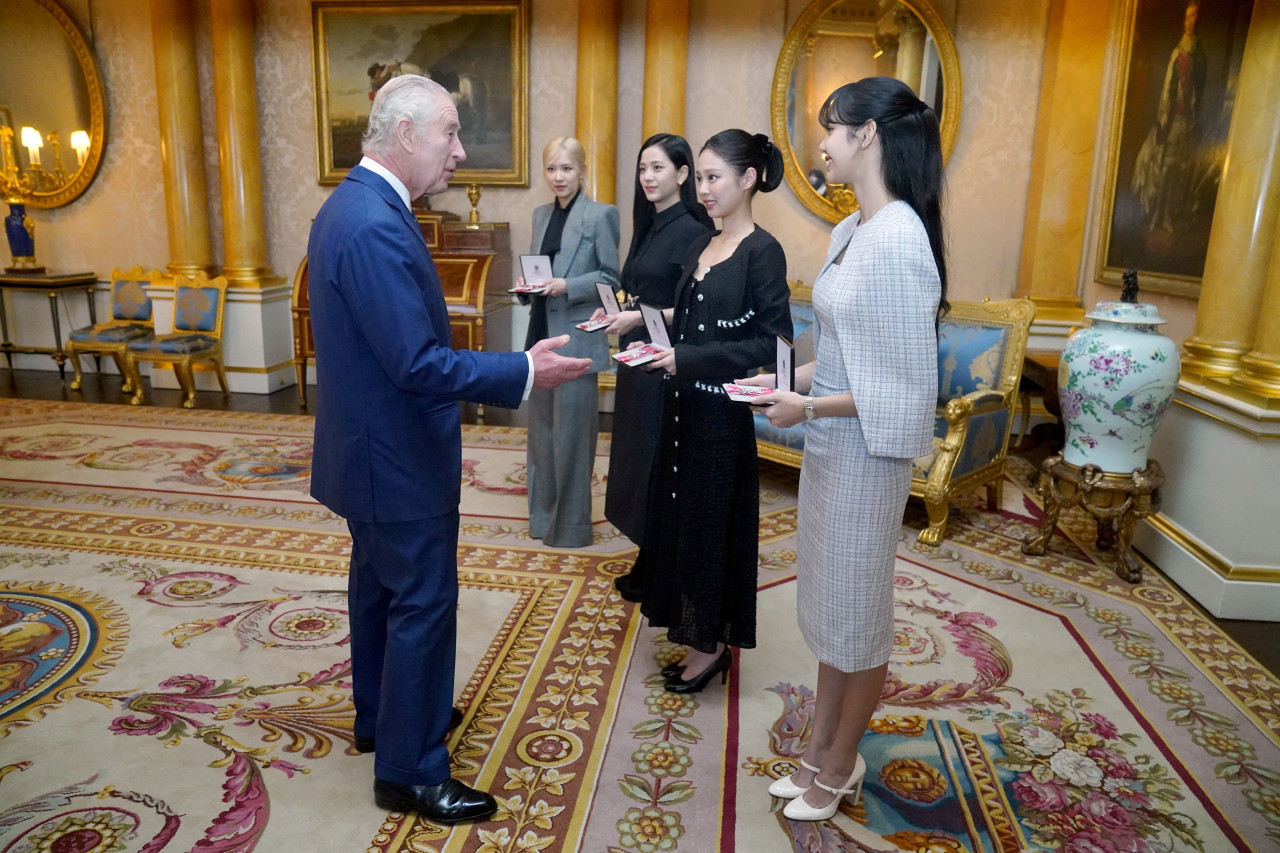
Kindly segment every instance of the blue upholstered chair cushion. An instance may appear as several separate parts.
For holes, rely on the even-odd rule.
[[[799,452],[803,452],[805,439],[805,424],[801,423],[787,428],[774,427],[763,414],[757,412],[753,415],[755,423],[755,435],[758,440]]]
[[[212,332],[216,331],[220,308],[219,300],[220,294],[218,287],[189,287],[183,286],[176,289],[175,301],[174,330],[179,331],[202,332]]]
[[[151,320],[152,312],[152,301],[143,288],[147,282],[132,280],[118,280],[113,282],[111,303],[113,319],[119,321],[135,321],[146,322]]]
[[[952,471],[952,479],[957,479],[990,463],[999,454],[1011,414],[1008,408],[971,416],[963,447]],[[912,479],[927,479],[940,447],[947,434],[948,424],[945,417],[936,417],[932,452],[913,461]]]
[[[142,354],[189,355],[209,350],[219,343],[219,339],[214,336],[196,333],[190,334],[177,333],[162,336],[149,340],[136,341],[128,345],[130,351]]]
[[[141,322],[110,322],[74,330],[70,335],[70,340],[82,343],[119,343],[141,339],[151,335],[154,330],[151,325]]]
[[[794,338],[793,343],[796,351],[795,360],[795,365],[802,365],[812,361],[814,357],[814,312],[811,304],[801,303],[792,303],[791,308]]]
[[[939,387],[938,404],[944,406],[951,399],[980,390],[999,390],[1000,371],[1009,337],[1009,327],[980,325],[970,322],[959,323],[943,319],[939,328],[939,354],[938,361]]]
[[[814,342],[814,314],[812,305],[807,303],[792,302],[791,307],[796,365],[802,365],[812,361],[815,353]],[[756,439],[799,452],[804,451],[805,427],[803,423],[787,428],[774,427],[762,413],[753,414]]]

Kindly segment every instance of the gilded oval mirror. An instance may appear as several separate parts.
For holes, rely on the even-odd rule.
[[[5,45],[23,48],[0,51],[0,190],[8,201],[17,201],[41,208],[59,207],[77,198],[91,183],[101,162],[105,135],[104,87],[93,56],[81,32],[55,0],[0,0],[0,21],[4,21]]]
[[[772,136],[782,151],[787,181],[801,201],[813,212],[836,223],[858,208],[851,186],[825,184],[825,166],[817,146],[825,134],[816,119],[826,97],[839,86],[868,76],[892,76],[904,81],[939,114],[944,163],[953,145],[961,111],[961,80],[959,58],[948,26],[929,0],[815,0],[804,9],[786,37],[775,70],[771,99]]]

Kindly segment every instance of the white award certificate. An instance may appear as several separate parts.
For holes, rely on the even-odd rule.
[[[623,364],[635,366],[646,363],[671,348],[668,331],[660,309],[641,303],[640,309],[652,341],[634,349],[624,350],[613,355],[613,358]]]
[[[532,294],[542,293],[546,289],[546,284],[552,277],[552,268],[550,256],[545,255],[520,255],[520,262],[522,274],[524,280],[522,285],[511,288],[509,292]]]
[[[640,310],[653,346],[661,350],[670,349],[671,345],[667,328],[661,309],[640,302]]]
[[[589,320],[582,323],[575,324],[575,327],[586,332],[593,332],[607,327],[612,324],[621,310],[619,303],[613,290],[607,283],[597,282],[596,286],[605,315],[593,321]]]
[[[780,392],[790,392],[794,390],[795,382],[794,346],[782,336],[777,336],[776,388]]]

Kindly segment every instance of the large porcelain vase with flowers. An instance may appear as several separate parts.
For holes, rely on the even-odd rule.
[[[1176,391],[1180,369],[1178,352],[1172,341],[1157,330],[1164,322],[1154,305],[1138,302],[1136,276],[1131,271],[1125,274],[1125,290],[1121,302],[1101,301],[1085,316],[1093,321],[1092,326],[1075,332],[1068,340],[1059,364],[1059,395],[1065,427],[1064,461],[1080,467],[1092,464],[1107,473],[1128,474],[1148,467],[1148,449]]]

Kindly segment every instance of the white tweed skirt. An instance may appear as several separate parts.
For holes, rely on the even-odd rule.
[[[820,662],[849,673],[880,666],[888,661],[893,641],[893,582],[896,548],[901,536],[904,507],[910,492],[911,460],[868,455],[858,418],[824,418],[808,423],[800,481],[798,513],[797,603],[799,627],[808,645]]]

